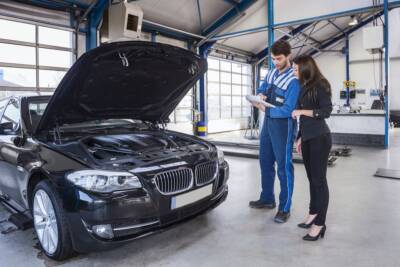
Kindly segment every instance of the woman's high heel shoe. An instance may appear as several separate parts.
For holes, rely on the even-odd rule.
[[[317,217],[316,215],[314,218],[309,224],[303,223],[298,224],[297,226],[304,229],[307,229],[311,228],[311,227],[316,219]]]
[[[308,234],[302,238],[304,239],[302,240],[309,241],[317,241],[320,237],[323,238],[324,238],[324,237],[326,230],[326,226],[324,225],[321,229],[317,236],[312,236]]]

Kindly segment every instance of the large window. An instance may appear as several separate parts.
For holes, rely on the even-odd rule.
[[[249,117],[251,114],[251,109],[250,104],[246,101],[245,96],[252,93],[251,69],[251,65],[247,64],[229,61],[211,57],[209,57],[208,60],[207,85],[208,120],[229,119]]]
[[[186,95],[181,101],[176,108],[169,118],[171,123],[191,123],[193,119],[193,107],[194,99],[193,90],[190,90]],[[188,48],[187,43],[183,41],[178,40],[161,35],[156,35],[155,40],[156,42],[163,43],[175,46],[186,49]]]
[[[266,75],[268,71],[269,70],[265,67],[260,67],[260,71],[259,84],[258,86],[262,86],[261,85],[264,81]]]
[[[192,122],[192,114],[193,110],[192,106],[194,101],[193,100],[193,90],[190,90],[187,94],[181,101],[169,118],[172,124],[173,123]]]
[[[16,92],[20,93],[28,93],[34,91],[45,92],[52,93],[76,58],[73,42],[74,33],[66,29],[57,29],[43,26],[0,19],[0,98]]]

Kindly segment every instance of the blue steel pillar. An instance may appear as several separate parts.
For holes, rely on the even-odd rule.
[[[103,16],[103,11],[107,8],[109,1],[107,0],[98,0],[98,2],[91,12],[89,16],[88,27],[88,29],[86,37],[86,50],[89,51],[89,50],[98,46],[97,41],[97,35],[98,27]]]
[[[207,134],[208,117],[207,115],[206,96],[206,92],[205,75],[202,75],[199,81],[199,101],[200,121],[198,121],[196,126],[197,128],[196,134],[199,136],[206,136]],[[207,59],[209,52],[210,48],[214,45],[215,42],[208,42],[199,47],[199,53],[202,58]]]
[[[389,106],[389,53],[389,41],[388,43],[389,33],[388,29],[389,27],[389,16],[388,18],[389,7],[388,0],[384,0],[384,40],[385,62],[385,85],[384,89],[385,103],[385,143],[384,143],[386,150],[389,146],[389,111],[390,113]]]
[[[268,12],[268,48],[269,53],[268,62],[268,68],[272,70],[273,66],[271,55],[271,47],[274,42],[274,0],[268,0],[268,6],[267,4]]]
[[[258,0],[241,0],[232,8],[203,31],[203,35],[209,38],[214,37],[220,28],[228,23],[233,19],[238,16]],[[207,136],[207,127],[208,121],[206,101],[206,89],[205,78],[203,74],[199,81],[199,102],[200,120],[197,124],[197,129],[196,133],[200,136]],[[206,59],[208,55],[210,49],[216,41],[207,40],[209,41],[199,47],[199,52],[200,56]]]
[[[345,45],[345,49],[346,65],[346,81],[350,81],[350,72],[349,47],[349,37],[346,33]],[[345,106],[350,106],[350,92],[349,85],[347,82],[346,89],[346,102]]]

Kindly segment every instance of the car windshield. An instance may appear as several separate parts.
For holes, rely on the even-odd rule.
[[[37,129],[36,128],[43,114],[45,109],[47,106],[49,99],[44,99],[38,100],[40,99],[33,99],[35,100],[31,100],[28,106],[29,114],[30,121],[33,129]]]

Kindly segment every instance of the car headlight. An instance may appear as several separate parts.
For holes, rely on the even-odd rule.
[[[218,149],[217,150],[218,160],[219,164],[225,163],[224,162],[224,154],[222,150]]]
[[[137,188],[141,188],[142,186],[137,176],[131,173],[127,172],[120,172],[97,170],[83,170],[71,173],[66,176],[69,181],[78,186],[90,191],[105,193],[109,193],[115,191],[125,190]]]

